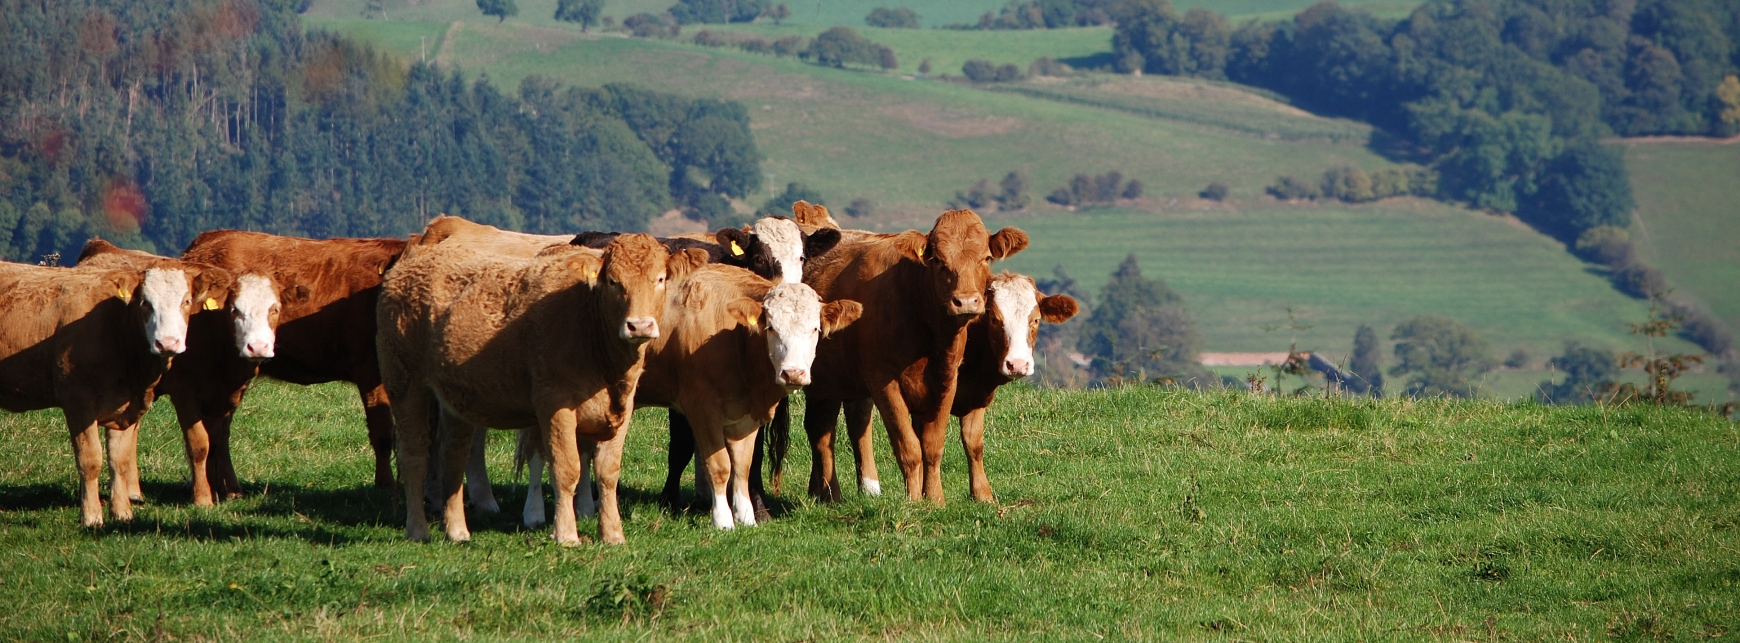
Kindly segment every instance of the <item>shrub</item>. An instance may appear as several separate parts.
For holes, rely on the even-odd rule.
[[[1679,335],[1689,341],[1693,342],[1712,354],[1719,356],[1726,356],[1733,350],[1735,343],[1733,334],[1725,323],[1705,309],[1685,302],[1676,301],[1670,304],[1671,313],[1680,319]]]
[[[730,44],[723,36],[714,33],[708,30],[703,29],[695,33],[691,40],[697,45],[709,47],[722,47]]]
[[[762,38],[750,38],[737,43],[738,48],[746,52],[760,54],[771,54],[775,53],[773,42]]]
[[[1320,182],[1321,192],[1323,196],[1349,202],[1367,202],[1375,199],[1372,181],[1369,176],[1359,169],[1349,166],[1341,166],[1326,170]]]
[[[995,64],[985,60],[973,59],[965,62],[962,68],[963,75],[973,82],[995,82],[997,71]]]
[[[1114,170],[1104,174],[1094,177],[1094,186],[1093,201],[1100,202],[1112,202],[1118,198],[1123,178],[1120,172]]]
[[[1230,193],[1229,187],[1225,183],[1218,181],[1212,182],[1199,193],[1199,197],[1216,201],[1224,201]]]
[[[810,44],[807,39],[801,36],[792,35],[780,38],[772,43],[773,52],[776,56],[783,57],[789,57],[798,55],[809,48]]]
[[[921,75],[927,75],[931,73],[932,69],[931,60],[927,57],[922,60],[918,68],[918,73]]]
[[[749,22],[761,17],[768,8],[767,0],[679,0],[667,10],[679,24],[691,24],[700,23],[717,24],[731,22]]]
[[[909,28],[914,29],[919,28],[919,17],[913,10],[903,7],[894,8],[880,7],[873,10],[866,16],[865,21],[868,26],[883,28]]]
[[[755,215],[760,216],[790,216],[792,212],[792,205],[797,201],[802,200],[817,205],[825,205],[823,198],[819,193],[800,183],[790,181],[783,192],[769,199]]]
[[[1657,268],[1638,261],[1632,261],[1614,270],[1611,276],[1613,285],[1622,292],[1639,299],[1646,299],[1668,292],[1669,286],[1665,274]]]
[[[1472,330],[1457,321],[1438,315],[1425,315],[1408,320],[1397,327],[1390,338],[1397,341],[1394,351],[1399,363],[1389,371],[1391,376],[1406,377],[1408,394],[1416,396],[1439,396],[1472,397],[1475,392],[1473,378],[1493,367],[1488,343]]]
[[[838,68],[850,63],[871,66],[882,63],[882,52],[885,48],[865,38],[849,27],[835,26],[815,37],[803,54],[816,63]]]
[[[1144,186],[1140,180],[1132,179],[1126,183],[1124,188],[1121,193],[1122,198],[1127,199],[1136,199],[1142,197]]]
[[[878,50],[878,65],[884,70],[891,70],[895,69],[899,66],[896,56],[892,49],[886,46],[880,46]]]
[[[1018,171],[1010,171],[999,183],[1000,190],[995,198],[998,204],[998,209],[1011,211],[1023,209],[1030,202],[1030,198],[1026,193],[1028,180],[1025,174]]]
[[[1553,369],[1565,373],[1565,380],[1557,384],[1547,381],[1540,382],[1536,396],[1539,401],[1550,404],[1565,404],[1584,403],[1596,400],[1607,390],[1618,373],[1616,356],[1608,351],[1583,346],[1576,342],[1566,342],[1564,353],[1549,360],[1548,365]]]
[[[1348,388],[1357,393],[1364,393],[1376,397],[1382,397],[1384,380],[1381,365],[1381,351],[1376,333],[1372,327],[1362,323],[1356,330],[1352,351],[1347,369],[1354,375],[1354,379],[1347,382]]]
[[[949,203],[950,207],[956,209],[972,209],[977,210],[986,208],[994,202],[994,197],[988,179],[980,179],[966,192],[957,191],[954,198]]]
[[[1076,174],[1066,185],[1055,190],[1047,196],[1047,201],[1065,206],[1075,206],[1096,203],[1110,203],[1120,198],[1138,198],[1143,191],[1140,181],[1132,180],[1126,183],[1120,171],[1113,170],[1101,175]]]
[[[1506,358],[1503,363],[1506,368],[1515,369],[1520,369],[1526,367],[1529,363],[1530,355],[1523,349],[1519,348],[1512,351]]]
[[[856,218],[863,218],[872,216],[874,214],[875,206],[869,199],[860,197],[853,200],[845,209],[845,213],[849,216]]]
[[[622,25],[636,37],[645,38],[673,38],[679,35],[681,31],[680,25],[670,21],[661,16],[649,13],[640,13],[624,19]]]
[[[1022,80],[1022,73],[1019,67],[1013,64],[1005,64],[996,68],[994,79],[995,82],[1008,82]]]
[[[1626,229],[1604,225],[1588,229],[1579,236],[1574,246],[1577,254],[1586,260],[1603,265],[1622,266],[1632,263],[1633,251]]]
[[[1069,65],[1059,62],[1048,56],[1036,59],[1030,64],[1028,70],[1028,76],[1046,76],[1061,77],[1073,75],[1074,71]]]
[[[1282,176],[1277,178],[1276,183],[1267,187],[1266,192],[1282,200],[1314,199],[1320,196],[1319,187],[1311,183],[1303,181],[1291,176]]]

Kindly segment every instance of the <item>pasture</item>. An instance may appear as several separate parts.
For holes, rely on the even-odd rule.
[[[1067,392],[1010,387],[990,412],[987,460],[999,505],[970,502],[958,442],[950,445],[944,471],[951,503],[940,509],[849,492],[841,505],[814,505],[800,498],[808,451],[800,431],[776,521],[753,528],[715,532],[702,512],[676,516],[652,503],[664,470],[663,411],[638,413],[625,460],[627,546],[558,548],[545,530],[523,531],[512,518],[524,486],[511,480],[507,433],[494,436],[490,461],[507,514],[473,517],[470,545],[405,543],[395,494],[369,486],[371,460],[354,394],[340,385],[300,388],[267,381],[256,387],[237,420],[236,457],[248,496],[206,511],[188,507],[183,456],[168,404],[158,405],[143,425],[141,460],[147,501],[134,522],[88,533],[77,527],[67,447],[58,412],[0,415],[0,573],[0,638],[14,640],[260,640],[556,637],[579,634],[594,639],[979,639],[1068,638],[1265,640],[1703,638],[1740,632],[1740,427],[1713,417],[1678,409],[1538,406],[1432,400],[1277,399],[1144,388]],[[877,451],[892,472],[884,438]]]
[[[1625,143],[1624,149],[1638,206],[1631,231],[1633,242],[1647,261],[1663,270],[1680,293],[1701,301],[1732,328],[1740,328],[1740,263],[1740,209],[1736,209],[1730,190],[1740,178],[1740,145],[1720,142],[1688,141],[1674,142],[1645,140]]]

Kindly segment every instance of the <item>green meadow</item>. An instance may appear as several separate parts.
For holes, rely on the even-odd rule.
[[[1631,230],[1632,239],[1648,262],[1662,269],[1679,292],[1703,302],[1732,328],[1740,329],[1740,240],[1740,206],[1733,197],[1734,186],[1740,186],[1740,144],[1694,141],[1678,142],[1640,141],[1625,144],[1626,158],[1638,207]]]
[[[959,442],[951,442],[944,463],[947,507],[908,504],[891,478],[888,498],[849,492],[841,504],[817,505],[800,496],[809,465],[803,436],[797,437],[777,520],[757,527],[715,532],[704,513],[671,513],[652,502],[664,474],[663,412],[642,411],[631,428],[623,484],[628,544],[563,547],[514,523],[524,486],[512,477],[507,433],[492,440],[490,465],[507,514],[471,516],[472,543],[406,543],[397,496],[369,485],[372,462],[354,393],[342,386],[303,388],[267,382],[255,388],[237,420],[236,459],[248,496],[212,509],[191,509],[179,436],[167,403],[147,415],[141,442],[145,503],[132,523],[79,529],[65,429],[55,411],[0,415],[0,604],[0,640],[282,640],[584,638],[591,640],[1000,639],[1250,640],[1719,639],[1740,631],[1740,427],[1695,411],[1646,407],[1548,407],[1439,400],[1288,399],[1144,388],[1070,392],[1011,387],[991,409],[987,461],[998,504],[970,502]],[[876,440],[883,471],[896,471],[880,437]]]

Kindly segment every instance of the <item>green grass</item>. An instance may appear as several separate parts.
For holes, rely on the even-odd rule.
[[[1679,292],[1705,303],[1733,329],[1740,330],[1740,258],[1740,209],[1735,203],[1736,188],[1740,185],[1740,145],[1703,142],[1666,142],[1644,141],[1625,144],[1626,160],[1638,206],[1632,228],[1633,240],[1648,262],[1662,269]]]
[[[962,76],[962,65],[969,59],[987,60],[997,64],[1017,64],[1025,71],[1029,63],[1042,56],[1063,59],[1086,57],[1111,52],[1111,28],[1100,27],[1015,31],[965,31],[922,29],[888,29],[857,27],[858,31],[868,39],[893,49],[900,64],[896,71],[901,74],[915,74],[924,59],[932,60],[932,75]],[[812,37],[828,28],[824,26],[792,24],[776,26],[770,24],[699,25],[691,29],[753,34],[770,39],[791,35]]]
[[[78,529],[65,436],[57,412],[0,415],[0,605],[0,638],[11,640],[307,640],[585,637],[589,640],[947,639],[1548,640],[1704,638],[1740,632],[1740,427],[1696,412],[1648,408],[1546,408],[1482,402],[1259,399],[1236,393],[1195,393],[1144,388],[1078,392],[1008,389],[989,418],[989,467],[999,506],[965,501],[965,471],[958,444],[950,444],[943,472],[952,503],[940,509],[851,493],[840,505],[817,506],[787,494],[785,516],[757,528],[714,532],[703,515],[672,515],[648,502],[664,470],[659,412],[641,413],[631,432],[625,465],[627,546],[562,548],[502,517],[473,516],[470,545],[405,543],[393,495],[367,486],[372,465],[356,400],[340,385],[309,389],[266,383],[254,390],[237,425],[236,452],[248,497],[206,511],[189,508],[180,444],[166,404],[147,417],[141,446],[147,497],[135,521],[94,532]],[[516,507],[523,486],[508,482],[506,433],[491,443],[499,497]],[[800,481],[808,468],[800,436],[792,475]]]
[[[1103,76],[1061,83],[999,83],[987,87],[995,91],[1015,93],[1038,98],[1110,109],[1153,118],[1192,123],[1275,139],[1291,141],[1318,140],[1366,142],[1370,137],[1373,127],[1355,121],[1317,117],[1295,110],[1284,110],[1284,104],[1273,103],[1243,92],[1249,102],[1207,99],[1187,94],[1192,90],[1212,92],[1216,85],[1161,78],[1111,81]],[[1103,90],[1104,85],[1165,87],[1179,87],[1174,96],[1153,96]]]

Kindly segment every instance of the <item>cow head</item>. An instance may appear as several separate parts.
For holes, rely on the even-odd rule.
[[[970,318],[985,312],[984,294],[991,275],[989,262],[1008,258],[1026,247],[1029,241],[1025,233],[1015,228],[1005,228],[989,235],[979,216],[969,210],[951,210],[941,215],[928,236],[911,230],[896,237],[896,244],[903,255],[926,266],[931,287],[947,313],[957,318]]]
[[[168,357],[185,352],[189,316],[209,298],[225,296],[233,280],[231,274],[221,269],[185,263],[183,268],[160,267],[147,269],[139,286],[139,304],[143,313],[146,338],[153,354]]]
[[[696,250],[688,250],[672,255],[654,238],[645,234],[625,234],[616,237],[605,247],[598,285],[602,293],[601,306],[612,319],[623,318],[617,334],[623,340],[636,345],[658,338],[660,334],[658,322],[664,311],[667,283],[678,281],[695,268],[706,263],[706,253]]]
[[[1032,374],[1034,366],[1033,351],[1040,322],[1059,324],[1071,318],[1080,310],[1077,301],[1066,295],[1041,296],[1031,278],[1006,272],[992,278],[988,292],[991,304],[987,313],[992,345],[1002,357],[999,364],[999,372],[1009,379],[1020,379]]]
[[[802,228],[812,230],[823,228],[839,230],[840,226],[832,217],[826,207],[818,204],[811,204],[806,201],[800,200],[793,203],[793,217],[798,225]]]
[[[811,233],[804,233],[796,223],[783,217],[766,217],[757,221],[748,231],[732,228],[721,229],[715,233],[716,240],[725,252],[724,262],[746,268],[766,279],[794,283],[802,281],[805,260],[827,253],[841,240],[838,229],[819,229]]]
[[[800,282],[784,282],[769,290],[761,302],[745,298],[730,304],[730,310],[740,323],[764,333],[776,383],[791,391],[809,384],[811,380],[811,367],[819,340],[847,326],[860,317],[863,309],[859,303],[849,300],[840,300],[823,304],[818,294],[810,287]]]
[[[272,358],[275,353],[275,330],[279,323],[283,303],[300,303],[308,300],[309,290],[303,285],[286,285],[281,287],[270,277],[258,274],[248,274],[238,277],[230,296],[228,309],[234,329],[238,351],[244,359],[257,362]],[[216,299],[206,299],[207,308],[215,307]]]

